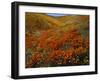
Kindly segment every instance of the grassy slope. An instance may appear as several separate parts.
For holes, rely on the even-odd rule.
[[[61,22],[58,20],[54,18],[44,14],[30,13],[26,13],[26,22],[25,20],[26,24],[26,31],[28,28],[29,31],[34,30],[32,31],[40,29],[38,30],[44,30],[55,27],[56,28],[62,26],[62,22]]]
[[[78,29],[76,28],[81,29],[89,28],[88,27],[88,18],[90,17],[86,16],[67,16],[57,17],[49,16],[45,14],[31,13],[26,13],[26,29],[31,30],[29,31],[34,30],[32,31],[40,29],[38,30],[45,30],[51,28],[59,28],[60,26],[61,30],[67,31],[66,30]]]

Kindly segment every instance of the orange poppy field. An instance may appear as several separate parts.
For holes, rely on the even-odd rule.
[[[25,67],[27,68],[31,68],[48,67],[66,66],[72,66],[85,65],[89,65],[89,15],[70,15],[66,14],[46,13],[40,13],[26,12],[25,15]]]

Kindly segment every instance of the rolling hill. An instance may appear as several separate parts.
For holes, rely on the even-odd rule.
[[[67,31],[75,29],[79,29],[83,30],[84,29],[88,29],[89,25],[89,16],[81,15],[83,16],[79,15],[69,15],[57,17],[53,16],[48,16],[47,14],[41,13],[36,13],[26,12],[26,17],[25,21],[26,25],[26,31],[33,32],[37,30],[46,30],[54,28],[52,29],[56,28],[54,29],[59,29],[60,27],[60,30]]]

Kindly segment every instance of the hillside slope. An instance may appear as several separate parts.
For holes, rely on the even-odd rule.
[[[39,29],[40,30],[46,30],[46,29],[55,27],[56,28],[62,26],[62,23],[58,20],[54,18],[44,14],[34,13],[26,13],[26,21],[25,19],[26,25],[26,31],[28,28],[29,31],[33,30],[34,31]]]
[[[41,13],[28,13],[30,12],[26,13],[26,21],[25,19],[26,26],[26,31],[32,32],[38,30],[38,29],[41,30],[45,30],[54,28],[59,29],[60,26],[60,30],[67,31],[75,29],[86,29],[89,27],[89,23],[88,19],[89,21],[89,16],[85,16],[84,14],[84,16],[78,15],[70,15],[66,16],[68,15],[59,17],[48,16],[47,14]]]

